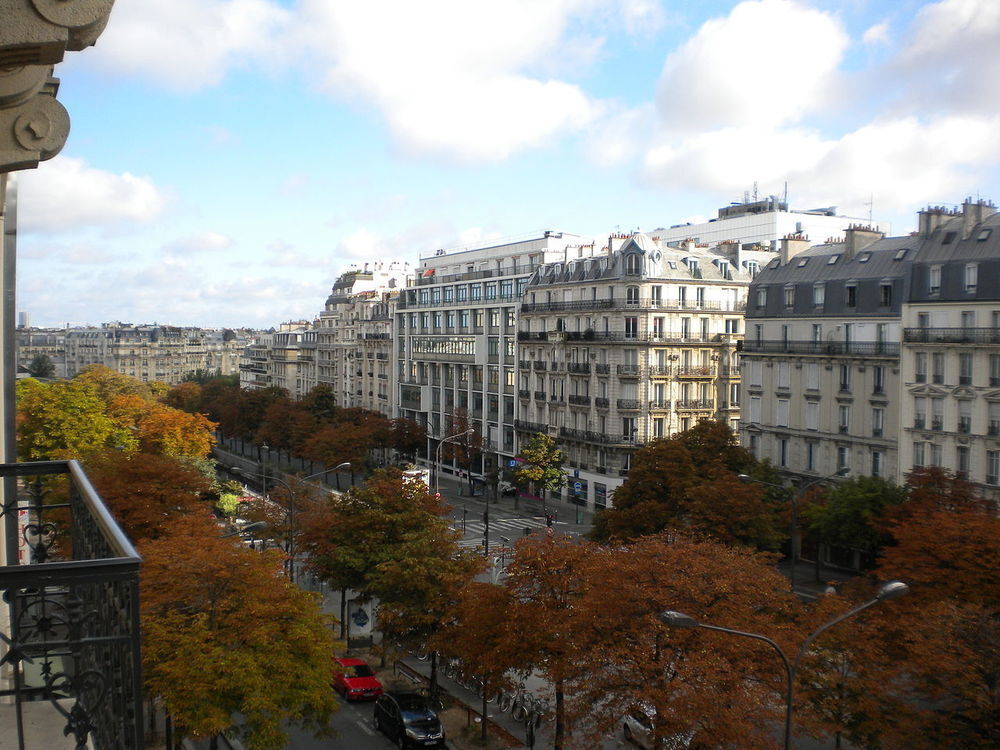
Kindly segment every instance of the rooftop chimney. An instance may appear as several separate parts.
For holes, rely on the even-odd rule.
[[[929,206],[918,213],[919,225],[918,235],[922,239],[927,239],[939,228],[946,218],[955,215],[943,206]]]
[[[962,210],[963,221],[962,226],[962,238],[967,239],[971,236],[975,228],[980,224],[989,216],[996,212],[995,206],[989,201],[982,199],[973,202],[971,196],[963,203]]]
[[[779,255],[781,265],[787,265],[791,259],[810,247],[811,244],[807,236],[800,234],[790,234],[780,239]]]
[[[883,233],[870,226],[852,225],[845,232],[845,243],[844,260],[850,260],[854,258],[857,253],[884,237]]]

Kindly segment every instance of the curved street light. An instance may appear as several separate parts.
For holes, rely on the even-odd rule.
[[[881,602],[897,598],[909,592],[909,587],[901,581],[895,580],[883,584],[874,598],[829,621],[812,632],[801,645],[792,662],[779,645],[768,637],[758,634],[702,623],[683,613],[676,611],[665,611],[658,614],[658,619],[667,626],[674,628],[698,628],[732,634],[765,642],[775,650],[781,659],[786,672],[786,711],[784,733],[784,750],[791,750],[791,745],[794,687],[794,679],[800,667],[802,658],[817,637],[830,628],[872,606]]]
[[[849,467],[842,467],[832,475],[816,478],[797,488],[790,498],[791,509],[790,548],[790,583],[794,593],[797,585],[798,540],[798,501],[805,496],[806,491],[816,485],[846,476],[849,472]],[[738,474],[737,478],[744,483],[755,483],[783,490],[790,489],[784,485],[757,479],[745,474]],[[817,545],[817,564],[818,566],[819,549]]]
[[[295,534],[296,530],[295,517],[295,492],[287,482],[274,476],[270,476],[271,481],[276,482],[285,488],[289,496],[286,514],[288,518],[289,528],[285,546],[286,555],[288,559],[287,576],[291,582],[295,582]],[[305,477],[300,477],[298,481],[306,481],[327,473],[350,467],[350,462],[343,462],[335,466]],[[238,475],[251,476],[267,481],[266,475],[248,472],[237,466],[233,466],[228,469],[231,473]]]
[[[435,494],[438,498],[440,496],[439,487],[439,478],[441,467],[441,448],[446,443],[455,441],[460,438],[475,432],[475,428],[470,428],[465,431],[448,436],[439,441],[436,450],[435,465],[434,484]]]

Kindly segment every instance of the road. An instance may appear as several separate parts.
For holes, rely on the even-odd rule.
[[[296,728],[289,729],[289,740],[285,750],[331,750],[331,748],[341,748],[345,750],[385,750],[396,747],[386,736],[375,731],[372,725],[373,702],[349,703],[341,702],[340,709],[334,716],[329,725],[336,733],[335,737],[317,738],[308,733]]]

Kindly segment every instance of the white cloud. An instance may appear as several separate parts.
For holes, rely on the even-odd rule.
[[[149,178],[137,176],[130,173],[115,174],[89,166],[83,159],[61,156],[42,164],[37,170],[25,171],[19,179],[19,227],[25,231],[47,233],[75,230],[87,227],[109,227],[126,223],[151,221],[161,213],[167,202],[165,195]]]
[[[355,97],[379,110],[397,141],[410,153],[443,155],[466,162],[499,161],[519,150],[539,146],[560,133],[579,129],[595,115],[596,107],[578,86],[562,81],[534,76],[531,71],[560,56],[570,16],[588,11],[594,0],[512,0],[497,4],[471,3],[466,0],[429,0],[420,4],[372,0],[362,3],[329,3],[307,0],[303,4],[302,43],[316,59],[325,60],[325,84],[337,94]]]
[[[167,244],[163,248],[165,252],[176,255],[186,255],[224,250],[233,246],[234,242],[231,237],[217,232],[209,231],[204,231],[181,238]]]
[[[752,126],[763,121],[774,123],[795,122],[825,99],[835,81],[835,74],[849,41],[840,23],[833,15],[805,7],[791,0],[761,0],[738,4],[727,17],[708,20],[690,40],[667,58],[659,83],[657,99],[665,128],[689,132],[715,128]]]
[[[862,36],[862,42],[871,45],[884,43],[888,41],[888,36],[889,26],[888,22],[883,21],[866,29]]]
[[[192,91],[220,83],[230,67],[284,59],[284,52],[278,38],[291,19],[289,12],[276,3],[260,0],[130,0],[116,4],[107,27],[95,49],[79,56],[66,56],[70,64],[91,65],[120,74],[146,77],[176,91]]]
[[[619,0],[619,11],[623,23],[626,29],[630,34],[643,35],[650,35],[660,30],[666,24],[667,16],[661,3],[656,0]]]
[[[994,0],[943,0],[924,6],[917,14],[897,58],[884,72],[888,82],[901,97],[898,108],[911,112],[918,109],[989,115],[996,111],[995,94],[1000,84],[1000,4]]]

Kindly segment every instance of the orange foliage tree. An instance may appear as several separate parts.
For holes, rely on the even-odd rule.
[[[108,451],[87,461],[87,473],[95,488],[108,506],[131,540],[155,539],[168,532],[179,517],[194,515],[207,518],[211,515],[211,505],[202,498],[212,489],[212,480],[196,467],[171,457],[153,454]]]
[[[322,731],[336,707],[330,685],[331,665],[334,643],[315,596],[287,582],[280,569],[280,555],[249,550],[237,540],[219,538],[212,523],[197,517],[179,518],[172,533],[139,546],[145,561],[140,585],[144,670],[148,693],[160,697],[167,711],[184,730],[197,737],[232,732],[254,750],[279,750],[287,745],[286,724],[298,725]],[[236,713],[242,716],[240,723],[233,724]]]
[[[693,745],[750,748],[772,748],[774,725],[780,725],[784,675],[779,658],[765,644],[709,631],[670,629],[657,618],[664,610],[676,610],[705,623],[768,635],[782,645],[791,642],[797,605],[782,576],[773,569],[773,557],[742,548],[666,534],[645,536],[628,547],[598,547],[584,560],[582,589],[567,624],[574,661],[578,669],[571,682],[571,711],[580,739],[594,743],[613,730],[628,709],[643,706],[651,718],[656,747],[668,747],[670,738],[692,735]]]

